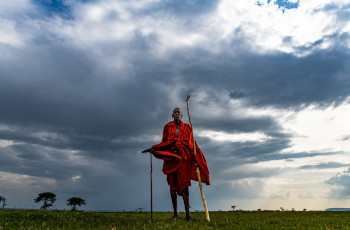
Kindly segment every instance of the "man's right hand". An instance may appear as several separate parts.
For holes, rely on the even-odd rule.
[[[148,148],[150,149],[143,150],[142,153],[147,153],[148,152],[153,153],[154,151],[154,149],[152,148]]]

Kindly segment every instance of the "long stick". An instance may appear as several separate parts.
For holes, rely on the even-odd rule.
[[[197,166],[196,171],[200,188],[201,195],[205,211],[206,215],[206,218],[209,223],[210,221],[210,219],[208,210],[205,197],[203,191],[201,180],[200,171],[198,165]],[[190,97],[191,96],[187,95],[186,100],[187,104],[187,108],[189,120],[191,127],[193,143],[194,157],[196,154],[196,147],[195,140],[193,132],[193,127],[190,116],[189,108],[189,104],[188,102]]]
[[[150,179],[151,195],[151,219],[153,219],[153,200],[152,185],[152,173],[153,169],[152,164],[152,154],[150,154]]]

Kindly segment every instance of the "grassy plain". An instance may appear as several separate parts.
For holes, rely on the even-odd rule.
[[[56,211],[21,210],[23,211],[0,211],[0,230],[6,229],[14,229],[18,230],[25,229],[56,229],[101,229],[105,230],[134,229],[350,229],[350,212],[210,212],[211,222],[206,222],[204,213],[193,213],[193,216],[197,218],[197,222],[187,222],[184,217],[184,213],[180,213],[180,219],[175,221],[169,220],[173,213],[153,213],[153,220],[150,220],[150,213],[145,212],[141,213],[109,213],[87,212]]]

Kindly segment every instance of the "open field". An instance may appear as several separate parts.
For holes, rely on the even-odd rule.
[[[87,212],[55,211],[21,210],[23,211],[0,211],[0,230],[5,229],[102,229],[106,230],[127,229],[350,229],[350,212],[210,212],[211,222],[206,222],[204,213],[193,213],[193,216],[197,218],[197,222],[188,222],[184,220],[184,213],[180,213],[180,220],[175,221],[169,220],[173,213],[153,213],[153,220],[150,220],[150,213],[145,212],[141,213],[109,213]]]

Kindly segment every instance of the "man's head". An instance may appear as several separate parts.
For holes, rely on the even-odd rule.
[[[183,114],[181,109],[180,108],[176,108],[173,110],[172,117],[174,120],[175,121],[180,121],[182,118]]]

